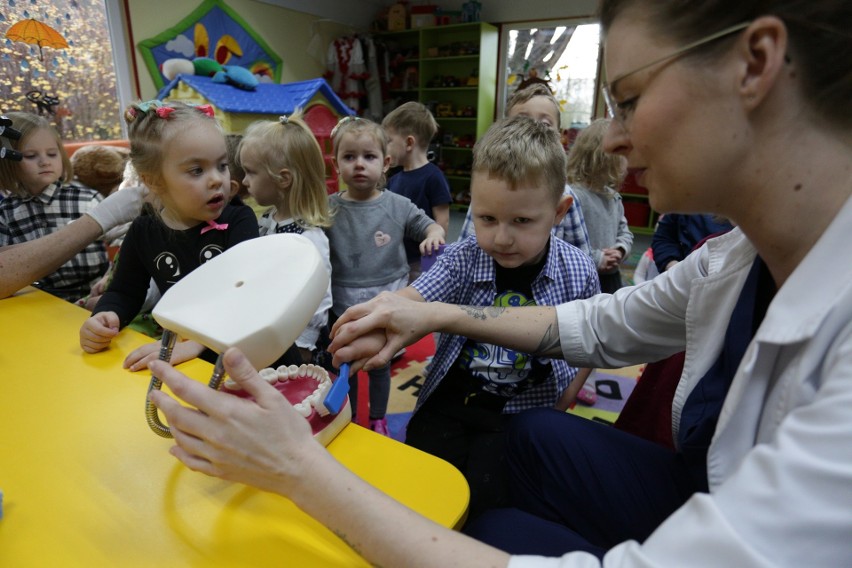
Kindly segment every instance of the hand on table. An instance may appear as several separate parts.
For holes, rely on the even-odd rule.
[[[103,350],[109,347],[111,341],[119,332],[120,322],[118,316],[115,312],[100,312],[87,319],[81,327],[79,333],[80,344],[82,349],[88,353],[95,353]]]
[[[132,371],[137,371],[149,368],[152,361],[159,359],[159,354],[161,347],[161,342],[153,342],[144,345],[131,352],[126,358],[123,363],[123,367]],[[172,352],[170,363],[174,365],[196,358],[204,351],[204,346],[194,341],[187,340],[178,342],[175,345]]]

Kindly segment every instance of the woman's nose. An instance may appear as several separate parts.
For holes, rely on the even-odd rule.
[[[628,152],[632,148],[629,135],[625,127],[617,120],[611,120],[605,133],[602,144],[604,151],[608,153],[622,155],[626,157]]]

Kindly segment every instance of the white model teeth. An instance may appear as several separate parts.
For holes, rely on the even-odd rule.
[[[316,389],[301,402],[293,405],[297,412],[308,419],[313,408],[321,416],[326,416],[330,412],[324,407],[324,402],[332,384],[327,372],[322,367],[311,364],[304,364],[300,366],[293,365],[287,366],[280,366],[276,369],[266,368],[260,370],[259,374],[262,379],[272,385],[279,381],[285,381],[299,377],[310,377],[318,383]],[[240,390],[240,385],[230,378],[226,378],[224,382],[224,388],[231,390]]]
[[[270,368],[265,368],[261,370],[260,369],[259,373],[262,379],[271,384],[273,384],[278,381],[279,376],[277,370]]]
[[[293,405],[293,408],[301,415],[307,419],[310,415],[312,410],[310,404],[306,404],[305,401]]]

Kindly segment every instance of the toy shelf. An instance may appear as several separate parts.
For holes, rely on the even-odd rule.
[[[471,149],[474,143],[494,121],[497,74],[498,44],[498,31],[496,27],[486,23],[477,22],[428,27],[376,34],[388,45],[392,72],[388,92],[391,96],[391,108],[410,100],[416,100],[429,107],[441,128],[435,139],[436,162],[444,171],[456,202],[464,207],[469,200],[470,176],[450,172],[470,171]],[[400,87],[413,83],[417,85],[417,89]]]

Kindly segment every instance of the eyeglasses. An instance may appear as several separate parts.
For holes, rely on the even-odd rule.
[[[612,88],[618,81],[658,64],[678,57],[698,47],[712,42],[742,30],[749,26],[752,22],[748,21],[721,30],[708,36],[690,43],[670,54],[659,58],[621,75],[612,81],[602,86],[602,94],[610,116],[616,119],[623,128],[625,128],[634,111],[635,105],[630,103],[636,102],[634,98],[626,102],[617,102],[612,94]]]

